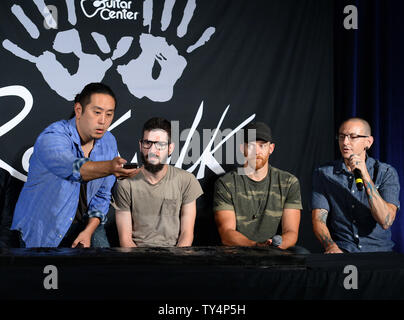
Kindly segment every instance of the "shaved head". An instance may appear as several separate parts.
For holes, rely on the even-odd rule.
[[[345,124],[349,122],[353,122],[360,123],[363,128],[363,134],[371,136],[371,128],[368,122],[365,120],[361,118],[354,117],[346,120],[341,124],[339,130]]]

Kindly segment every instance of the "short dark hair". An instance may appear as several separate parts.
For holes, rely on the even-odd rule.
[[[160,129],[166,131],[168,136],[169,142],[170,144],[171,142],[171,123],[167,120],[163,118],[157,117],[153,117],[144,123],[142,133],[142,138],[145,131],[149,131],[157,129]]]
[[[102,83],[91,83],[86,85],[80,93],[76,95],[74,100],[74,104],[79,103],[80,103],[83,109],[83,113],[85,111],[85,107],[91,102],[91,95],[97,93],[106,94],[110,96],[114,99],[115,103],[115,108],[117,103],[116,97],[114,93],[111,88],[106,85]],[[72,119],[75,115],[74,109],[70,117]]]

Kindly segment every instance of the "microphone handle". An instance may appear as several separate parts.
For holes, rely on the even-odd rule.
[[[362,175],[359,169],[355,168],[353,172],[354,173],[355,181],[357,187],[359,191],[362,191],[363,189],[364,184],[363,182]]]

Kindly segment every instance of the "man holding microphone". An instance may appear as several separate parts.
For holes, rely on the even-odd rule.
[[[361,252],[392,251],[394,244],[391,239],[391,233],[390,228],[394,221],[397,212],[400,206],[399,195],[400,186],[397,172],[393,167],[368,156],[367,151],[371,146],[374,140],[371,134],[371,129],[367,121],[360,118],[351,118],[342,123],[337,134],[337,138],[342,158],[315,169],[313,176],[312,213],[313,231],[321,243],[326,253]]]

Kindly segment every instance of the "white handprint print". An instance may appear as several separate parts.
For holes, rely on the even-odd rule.
[[[122,77],[122,81],[127,85],[128,89],[135,97],[140,98],[147,97],[153,101],[163,102],[172,99],[174,85],[181,76],[187,64],[186,59],[178,53],[178,50],[172,45],[168,45],[166,38],[154,36],[150,34],[142,33],[140,37],[140,46],[142,51],[138,58],[130,61],[127,65],[121,65],[117,67],[117,71]],[[177,29],[177,36],[181,38],[187,33],[188,25],[193,15],[196,5],[196,0],[188,0],[182,20]],[[161,30],[165,31],[168,27],[171,21],[172,10],[176,0],[166,0],[161,19]],[[143,7],[143,25],[149,27],[149,33],[151,30],[151,22],[153,14],[153,0],[145,0]],[[187,49],[187,53],[191,52],[202,45],[207,42],[215,31],[215,28],[211,27],[206,30],[198,41]],[[161,68],[159,76],[154,80],[152,73],[155,63],[159,64]]]
[[[142,34],[140,37],[140,44],[142,51],[141,55],[136,59],[132,60],[126,65],[118,66],[117,71],[121,74],[123,83],[127,85],[130,92],[138,98],[147,97],[154,101],[162,102],[170,100],[173,94],[173,87],[175,83],[181,76],[187,64],[185,58],[179,55],[177,50],[173,45],[169,46],[164,38],[160,37],[156,37],[149,34]],[[160,76],[156,79],[152,78],[152,69],[156,60],[159,64],[161,68]]]
[[[76,94],[87,84],[91,82],[100,82],[104,77],[106,72],[112,65],[114,60],[124,55],[128,50],[133,40],[133,37],[124,37],[118,42],[117,47],[111,58],[103,60],[96,54],[83,53],[80,37],[78,32],[74,27],[72,29],[60,32],[56,35],[52,48],[59,53],[73,53],[79,60],[77,73],[72,74],[59,62],[53,52],[46,50],[38,57],[32,55],[12,42],[8,39],[3,41],[3,47],[18,57],[35,64],[49,86],[61,96],[67,100],[73,100]],[[11,10],[34,40],[39,37],[40,33],[35,25],[25,14],[22,8],[14,4]],[[105,53],[110,51],[109,45],[106,41],[105,37],[93,31],[92,35],[99,48]],[[66,0],[66,4],[68,11],[68,21],[74,26],[76,22],[75,9],[73,0]],[[49,12],[43,0],[34,0],[34,2],[43,16],[49,19]]]

